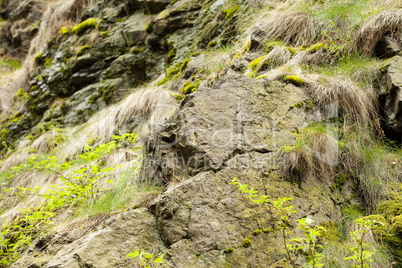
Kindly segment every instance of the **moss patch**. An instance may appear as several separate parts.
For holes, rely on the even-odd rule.
[[[256,236],[257,236],[263,232],[263,230],[257,229],[253,231],[253,235]]]
[[[63,26],[60,30],[60,34],[64,36],[69,34],[69,32],[68,28],[64,26],[64,28]]]
[[[145,32],[150,33],[148,34],[152,33],[153,29],[153,26],[151,21],[150,23],[146,24],[145,28]]]
[[[42,60],[44,53],[42,52],[38,53],[34,58],[34,59],[36,63],[40,63]]]
[[[189,61],[188,57],[187,59],[185,59],[182,63],[179,68],[181,73],[182,72],[186,69],[186,68],[189,62]]]
[[[305,84],[304,80],[300,77],[297,75],[285,75],[281,80],[281,81],[286,83],[290,83],[296,86],[301,86]]]
[[[183,95],[187,95],[192,93],[196,91],[197,89],[197,85],[195,84],[188,84],[186,85],[185,83],[185,85],[181,91],[181,92]]]
[[[215,47],[217,45],[217,41],[212,41],[208,43],[208,46],[211,47]]]
[[[247,238],[242,242],[242,247],[247,248],[251,246],[251,240]]]
[[[234,251],[233,247],[230,247],[226,249],[225,248],[224,253],[229,254],[227,253],[232,253]]]
[[[326,47],[326,43],[318,43],[316,44],[315,44],[309,47],[308,50],[311,53],[313,53],[325,47]]]
[[[174,47],[169,51],[168,56],[168,61],[171,62],[176,55],[177,53],[177,49]]]
[[[85,52],[85,51],[90,49],[92,47],[89,45],[84,45],[86,46],[82,46],[76,53],[76,55],[77,57],[82,56]]]
[[[264,44],[264,51],[268,53],[274,48],[279,46],[284,47],[288,46],[283,42],[281,41],[266,41]]]
[[[53,57],[48,57],[50,58],[46,58],[45,63],[46,64],[44,64],[46,68],[50,68],[51,64],[53,60]]]
[[[72,28],[72,32],[77,35],[80,35],[86,31],[87,29],[94,28],[97,26],[98,22],[99,21],[95,18],[90,18],[77,25]]]
[[[264,64],[264,59],[265,61],[266,56],[262,56],[262,57],[256,59],[251,62],[248,67],[253,70],[256,70],[258,68],[262,68]]]
[[[235,13],[239,8],[239,6],[235,6],[231,8],[223,11],[225,15],[226,19],[228,19],[232,18]]]
[[[135,48],[131,49],[131,53],[135,54],[139,54],[145,51],[146,49],[146,47],[141,47],[143,48]]]

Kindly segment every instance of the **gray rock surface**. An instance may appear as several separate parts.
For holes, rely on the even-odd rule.
[[[244,76],[236,75],[227,75],[224,79],[218,80],[209,88],[201,88],[197,92],[186,97],[181,104],[181,108],[166,125],[157,130],[149,141],[147,149],[148,156],[144,161],[143,165],[142,180],[163,182],[175,176],[192,176],[202,171],[215,170],[220,170],[226,161],[237,154],[253,152],[267,152],[276,151],[294,139],[291,133],[294,129],[301,128],[313,119],[301,109],[293,110],[289,107],[302,101],[306,98],[301,88],[276,82],[252,79]]]
[[[384,127],[385,134],[390,138],[402,142],[402,56],[395,56],[389,63],[388,67],[386,71],[386,88],[380,94],[379,99],[383,114],[383,117],[385,121],[385,129]]]

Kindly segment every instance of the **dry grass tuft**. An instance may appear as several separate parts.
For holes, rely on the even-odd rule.
[[[366,55],[372,55],[377,45],[382,38],[387,35],[394,37],[398,40],[402,40],[402,8],[395,8],[393,9],[384,11],[376,15],[371,17],[365,21],[355,36],[352,45],[352,50],[356,52],[362,53]]]
[[[309,127],[303,130],[302,133],[296,135],[296,145],[285,147],[282,151],[282,163],[281,167],[286,177],[298,182],[305,181],[309,178],[316,178],[325,181],[330,179],[335,173],[335,169],[338,164],[338,143],[334,137],[331,136],[335,133],[327,133],[331,128],[326,128],[325,126],[317,125],[318,126]]]
[[[318,80],[313,81],[309,81],[308,89],[311,96],[317,103],[319,108],[331,117],[342,117],[345,122],[357,123],[362,126],[368,126],[372,124],[372,120],[375,118],[377,105],[375,95],[372,89],[364,91],[349,80],[332,78],[326,83],[324,83]]]
[[[265,40],[280,40],[284,42],[298,46],[302,45],[309,41],[313,39],[316,34],[321,32],[320,23],[311,16],[303,12],[297,11],[290,12],[272,13],[268,15],[269,17],[268,21],[266,21],[264,30],[265,34]]]
[[[159,87],[153,87],[141,90],[140,90],[131,95],[117,108],[115,118],[115,122],[117,126],[120,126],[128,120],[136,119],[140,122],[144,122],[148,121],[149,124],[154,124],[166,118],[169,113],[176,108],[177,104],[175,99],[169,93],[169,92]]]
[[[287,64],[288,66],[295,67],[305,65],[314,65],[318,66],[328,64],[330,63],[332,58],[330,53],[326,51],[320,50],[314,53],[311,53],[307,51],[302,51],[293,57]]]

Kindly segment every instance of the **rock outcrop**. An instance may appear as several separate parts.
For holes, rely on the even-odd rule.
[[[386,136],[400,143],[402,142],[402,56],[397,56],[392,58],[384,70],[385,80],[386,81],[385,86],[380,93],[379,98],[380,103],[381,107],[382,117],[383,117],[385,126],[384,129]]]

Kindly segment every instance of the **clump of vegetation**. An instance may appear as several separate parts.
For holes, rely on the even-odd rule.
[[[101,37],[105,38],[108,34],[110,32],[106,31],[103,31],[100,33]]]
[[[272,51],[273,49],[277,47],[281,47],[285,49],[291,53],[293,55],[295,55],[297,51],[302,50],[302,48],[301,47],[297,48],[294,48],[281,41],[270,41],[268,40],[264,42],[264,51],[268,53]]]
[[[147,24],[146,24],[145,28],[145,32],[150,34],[151,32],[152,34],[153,28],[153,23],[151,22]]]
[[[139,260],[140,264],[141,267],[150,268],[150,267],[154,267],[156,268],[163,264],[164,262],[163,257],[164,259],[164,254],[160,255],[162,256],[156,257],[154,254],[148,253],[144,250],[140,249],[139,250],[132,252],[134,253],[130,253],[125,257],[128,258],[135,258]]]
[[[251,44],[251,40],[249,37],[245,43],[240,51],[239,51],[233,56],[232,63],[237,59],[241,57],[243,55],[247,53],[250,49]]]
[[[245,239],[244,239],[242,243],[242,247],[247,248],[251,246],[251,240],[247,238]]]
[[[224,253],[229,254],[227,253],[232,253],[234,251],[233,247],[230,247],[226,249],[225,248]]]
[[[69,34],[69,29],[65,26],[60,29],[60,33],[63,37],[64,36]]]
[[[34,59],[36,63],[40,63],[42,60],[44,53],[42,52],[38,53],[34,58]]]
[[[53,57],[50,57],[46,58],[46,59],[44,64],[46,68],[50,68],[51,64],[53,60]]]
[[[85,52],[86,51],[90,49],[92,47],[89,45],[85,45],[83,46],[76,52],[76,56],[78,57],[82,56]]]
[[[187,59],[185,59],[182,63],[179,68],[180,72],[183,72],[186,68],[190,60],[188,57]]]
[[[233,7],[223,11],[225,15],[226,19],[228,19],[232,18],[235,13],[239,8],[239,6],[235,6]]]
[[[99,21],[95,18],[90,18],[77,25],[72,28],[72,33],[73,33],[77,35],[81,35],[83,33],[88,29],[94,28],[97,26],[98,22]]]
[[[286,83],[290,83],[296,86],[303,86],[305,83],[303,79],[297,75],[285,75],[281,80],[281,81]]]
[[[173,61],[173,58],[176,57],[177,51],[178,50],[174,47],[169,51],[168,56],[168,58],[167,56],[169,62]]]
[[[307,50],[308,51],[311,53],[317,52],[319,50],[326,47],[326,43],[319,43],[315,44],[309,47]]]
[[[186,95],[193,93],[197,90],[200,84],[200,82],[198,79],[195,84],[188,82],[184,83],[183,87],[181,91],[181,94]]]
[[[5,198],[13,196],[18,196],[39,195],[45,200],[42,204],[25,209],[20,210],[20,214],[11,223],[7,223],[2,226],[0,248],[0,265],[9,265],[18,259],[19,254],[39,235],[47,230],[55,216],[61,213],[66,209],[74,210],[84,203],[92,204],[105,193],[105,188],[100,185],[101,181],[105,180],[112,171],[121,166],[107,167],[103,167],[103,160],[105,156],[112,153],[115,149],[128,144],[134,145],[137,139],[136,133],[128,133],[121,136],[113,136],[113,140],[108,143],[99,145],[95,148],[88,146],[85,149],[86,152],[82,154],[74,161],[59,163],[59,159],[55,156],[42,157],[36,156],[29,158],[27,162],[17,167],[13,168],[13,172],[9,176],[9,178],[19,175],[35,172],[49,172],[53,173],[59,177],[63,185],[55,185],[44,193],[40,193],[41,187],[29,188],[22,187],[3,189],[7,196],[0,196],[0,198]],[[78,159],[87,164],[77,166]],[[107,183],[113,183],[112,179],[108,179]],[[63,172],[68,170],[71,172]]]
[[[146,49],[146,47],[139,48],[135,47],[137,48],[133,48],[131,51],[131,53],[135,54],[139,54],[145,51]]]
[[[208,43],[208,47],[215,47],[217,45],[217,41],[215,40],[213,41],[212,41]]]

